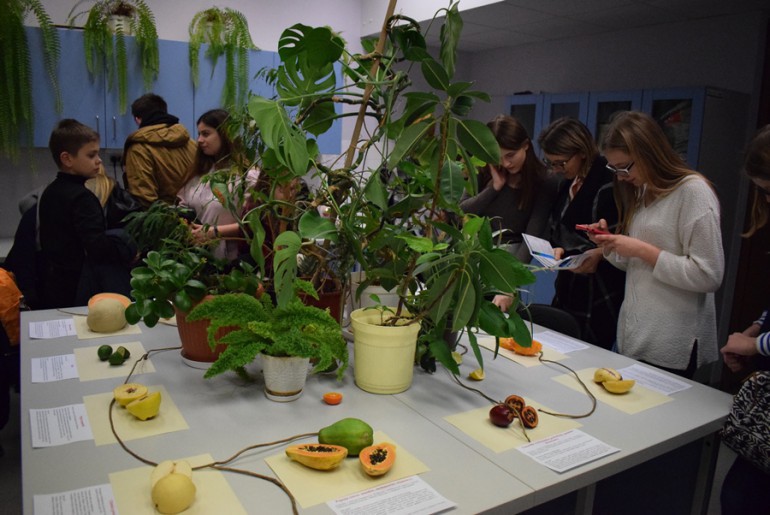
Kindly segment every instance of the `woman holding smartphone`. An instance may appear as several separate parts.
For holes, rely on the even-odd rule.
[[[552,305],[571,313],[580,324],[582,340],[608,349],[612,348],[616,338],[617,323],[624,292],[625,273],[604,260],[601,251],[580,228],[581,223],[605,219],[612,229],[617,224],[618,215],[613,196],[612,173],[606,167],[607,162],[599,153],[597,146],[588,128],[576,118],[559,118],[541,132],[538,140],[546,167],[564,178],[559,187],[551,216],[551,241],[556,259],[586,253],[589,257],[576,269],[559,271],[555,284],[555,294]]]
[[[691,379],[697,368],[718,358],[714,292],[721,286],[724,270],[724,256],[721,237],[719,202],[711,185],[702,175],[688,167],[684,161],[672,148],[659,125],[648,115],[638,112],[621,112],[614,117],[601,142],[601,149],[615,178],[615,195],[621,218],[614,234],[589,236],[602,248],[604,256],[609,262],[626,272],[626,288],[618,323],[617,348],[620,353]],[[601,220],[592,227],[608,230],[607,220]]]

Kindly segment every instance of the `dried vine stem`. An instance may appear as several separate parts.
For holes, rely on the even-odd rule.
[[[283,439],[271,442],[252,445],[241,450],[227,459],[193,467],[193,471],[206,468],[210,468],[222,471],[227,471],[254,477],[270,482],[278,486],[289,498],[292,505],[292,513],[297,515],[298,511],[295,497],[281,481],[275,478],[256,473],[251,471],[224,466],[240,457],[243,453],[257,448],[275,445],[319,434],[315,432],[296,435]],[[159,463],[143,457],[131,450],[119,436],[114,423],[113,410],[116,401],[114,397],[110,402],[108,413],[111,432],[122,449],[139,461],[147,465],[155,466]],[[178,346],[150,350],[135,361],[124,383],[128,383],[139,363],[148,359],[151,353],[155,353],[163,351],[182,349]]]

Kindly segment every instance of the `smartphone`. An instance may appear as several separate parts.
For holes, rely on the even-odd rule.
[[[610,232],[606,231],[600,229],[592,228],[585,224],[576,224],[575,228],[576,230],[585,231],[592,234],[611,234]]]

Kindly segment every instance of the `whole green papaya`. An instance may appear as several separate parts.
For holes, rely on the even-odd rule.
[[[348,456],[357,456],[361,450],[373,444],[373,430],[371,426],[362,420],[355,418],[345,418],[321,429],[318,434],[319,443],[323,444],[338,445],[342,446],[348,449]]]

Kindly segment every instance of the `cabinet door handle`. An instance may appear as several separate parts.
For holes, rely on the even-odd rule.
[[[96,125],[96,129],[97,135],[98,133],[101,138],[100,127],[100,119],[98,115],[95,116]]]

